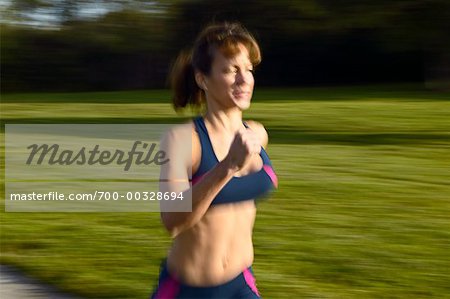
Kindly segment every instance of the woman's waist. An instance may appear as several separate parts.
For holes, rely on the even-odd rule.
[[[186,284],[194,286],[212,286],[224,283],[235,277],[245,269],[249,267],[253,262],[253,245],[250,239],[250,242],[242,242],[237,246],[231,246],[224,248],[211,246],[207,248],[192,245],[184,247],[176,246],[172,247],[167,260],[168,269],[170,273],[180,281]]]

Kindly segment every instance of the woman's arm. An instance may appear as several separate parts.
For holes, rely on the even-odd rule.
[[[251,129],[258,135],[261,140],[261,144],[265,150],[268,144],[268,134],[266,130],[262,124],[256,121],[250,120],[249,121],[248,119],[247,124],[249,127]]]
[[[163,139],[161,143],[161,147],[168,155],[171,161],[161,167],[161,180],[169,183],[164,183],[161,191],[166,192],[178,192],[183,191],[185,197],[192,196],[192,212],[161,212],[161,218],[164,225],[173,237],[197,224],[207,211],[212,201],[220,191],[233,176],[238,171],[249,162],[252,154],[259,154],[261,143],[259,136],[251,130],[242,129],[236,134],[226,158],[205,174],[199,182],[191,187],[189,183],[189,170],[194,162],[192,160],[195,155],[191,153],[190,146],[186,150],[186,145],[192,145],[192,141],[185,138],[192,138],[192,126],[177,126],[168,132]],[[169,207],[163,200],[163,208]],[[192,151],[199,150],[193,147]]]

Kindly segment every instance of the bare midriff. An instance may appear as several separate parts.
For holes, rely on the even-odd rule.
[[[193,227],[177,235],[170,250],[167,261],[170,274],[183,283],[192,286],[213,286],[222,284],[231,280],[252,264],[253,260],[252,232],[256,213],[256,208],[253,200],[224,204],[212,205],[200,221]]]

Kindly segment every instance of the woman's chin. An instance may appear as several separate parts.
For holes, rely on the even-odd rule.
[[[251,98],[243,97],[234,97],[234,100],[233,100],[236,106],[241,110],[246,110],[250,107],[251,103]]]
[[[241,111],[249,109],[251,103],[250,102],[250,101],[247,102],[240,105],[239,106],[240,110],[243,110]]]

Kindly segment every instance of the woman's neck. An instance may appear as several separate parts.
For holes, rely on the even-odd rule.
[[[233,135],[243,126],[242,121],[242,112],[239,108],[234,108],[226,111],[222,110],[217,110],[207,109],[206,113],[204,118],[209,122],[214,130],[219,132],[228,133]]]

